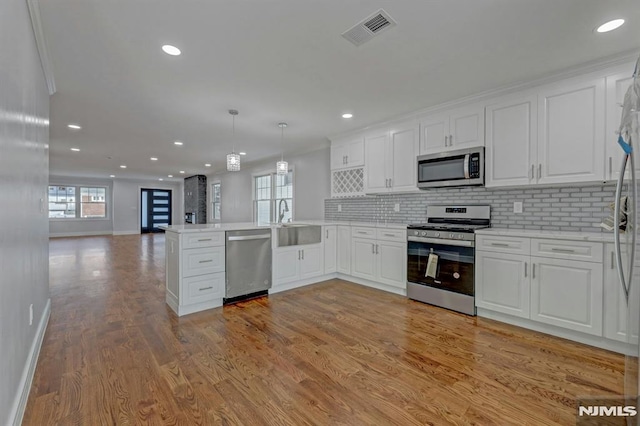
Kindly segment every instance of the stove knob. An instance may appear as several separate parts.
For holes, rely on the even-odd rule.
[[[454,238],[454,234],[452,233],[450,233],[449,236],[449,238],[453,239]]]
[[[414,231],[414,235],[417,236],[419,236],[420,232],[418,231]]]
[[[427,232],[426,231],[422,231],[421,234],[422,236],[426,236],[427,234]]]
[[[438,232],[436,232],[435,235],[435,237],[438,237],[436,238],[440,237],[440,233]]]
[[[465,237],[461,234],[459,234],[458,237],[458,239],[462,239],[461,240]]]

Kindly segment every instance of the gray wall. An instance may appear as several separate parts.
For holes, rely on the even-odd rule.
[[[420,223],[425,221],[427,204],[491,204],[491,218],[493,227],[507,228],[599,232],[604,230],[598,226],[602,219],[611,213],[609,205],[614,199],[615,184],[597,185],[562,187],[497,189],[475,188],[435,189],[408,194],[371,196],[355,198],[331,199],[325,201],[325,218],[329,220],[365,221],[376,221],[402,223]],[[523,201],[523,214],[513,214],[513,201]],[[397,202],[400,206],[400,212],[394,212],[394,207]],[[339,204],[343,212],[337,212]]]
[[[27,370],[30,351],[35,341],[38,325],[45,312],[49,296],[48,281],[48,223],[46,206],[48,174],[48,143],[49,97],[36,47],[26,2],[22,0],[2,0],[0,4],[0,99],[0,196],[5,208],[0,210],[0,329],[0,424],[10,424],[15,420],[22,389],[30,384],[21,380]],[[34,324],[29,326],[29,304],[33,304]]]
[[[301,220],[322,219],[324,215],[324,199],[330,197],[330,152],[329,147],[291,157],[284,157],[294,169],[294,220]],[[242,169],[238,172],[229,172],[208,176],[207,201],[208,222],[211,222],[211,184],[215,182],[221,182],[221,221],[226,222],[253,222],[253,210],[252,175],[270,170],[275,171],[276,158],[271,161],[262,162]]]

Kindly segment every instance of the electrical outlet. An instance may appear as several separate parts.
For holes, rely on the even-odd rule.
[[[342,212],[342,208],[341,204],[338,204],[338,212]]]
[[[523,202],[521,201],[515,201],[513,204],[513,213],[514,213],[518,214],[523,213]]]
[[[400,210],[400,205],[399,203],[395,203],[394,208],[394,212],[399,212]]]
[[[29,325],[32,325],[33,323],[33,304],[30,304],[29,311]]]

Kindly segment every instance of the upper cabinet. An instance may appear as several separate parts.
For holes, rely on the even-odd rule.
[[[332,142],[330,159],[331,169],[331,197],[345,197],[360,196],[364,195],[364,137],[359,137],[354,137],[344,140],[337,140]]]
[[[390,130],[383,130],[369,134],[365,138],[365,193],[407,192],[417,190],[416,162],[419,146],[419,124],[414,121],[409,121],[390,126]]]
[[[472,106],[454,109],[446,112],[428,116],[421,120],[420,127],[422,130],[419,152],[421,155],[435,153],[452,150],[484,145],[484,109],[480,104]]]
[[[613,74],[606,77],[606,113],[605,136],[605,180],[617,180],[619,175],[623,153],[622,149],[617,142],[622,110],[621,106],[625,95],[633,80],[632,74],[633,64],[626,65],[628,66],[621,67]],[[640,164],[638,164],[636,170],[640,170]]]
[[[347,140],[334,143],[331,147],[331,170],[362,166],[364,163],[364,141],[362,137]]]

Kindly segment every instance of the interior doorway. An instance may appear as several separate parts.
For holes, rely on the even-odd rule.
[[[165,232],[157,227],[159,226],[172,224],[171,206],[172,204],[172,191],[160,189],[143,189],[141,191],[141,233],[148,233]]]

